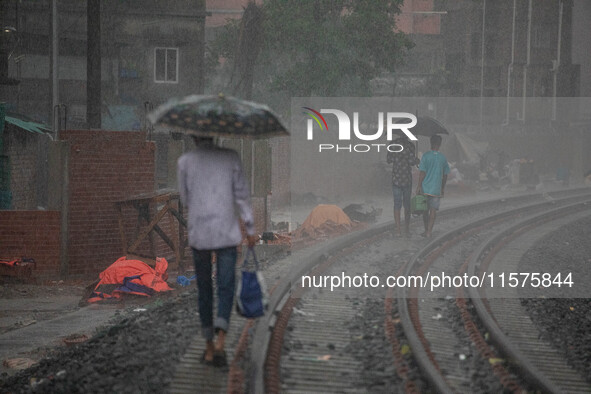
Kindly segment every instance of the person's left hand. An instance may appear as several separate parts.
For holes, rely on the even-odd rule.
[[[250,248],[254,247],[256,243],[259,239],[258,235],[248,235],[247,238],[247,243]]]

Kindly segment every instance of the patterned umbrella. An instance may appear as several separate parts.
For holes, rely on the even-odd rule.
[[[172,99],[157,108],[148,115],[148,119],[154,124],[159,124],[183,131],[192,135],[206,137],[246,138],[255,139],[289,135],[288,131],[281,123],[276,115],[265,105],[232,97],[228,97],[221,94],[217,96],[192,95],[181,99]]]

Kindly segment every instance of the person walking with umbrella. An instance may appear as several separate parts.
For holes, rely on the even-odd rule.
[[[444,196],[444,190],[446,182],[450,169],[446,158],[439,150],[441,146],[442,138],[439,134],[435,134],[430,137],[431,150],[423,154],[419,166],[420,171],[416,194],[424,194],[427,198],[428,210],[424,212],[423,217],[425,232],[420,235],[427,237],[431,237],[437,211],[440,205],[440,198]]]
[[[233,305],[235,288],[235,268],[237,257],[237,246],[242,242],[242,234],[236,212],[237,211],[245,226],[248,246],[253,248],[258,238],[255,234],[254,221],[248,185],[243,174],[241,161],[237,152],[214,145],[213,137],[263,138],[274,135],[290,135],[270,110],[263,105],[225,96],[204,96],[192,95],[179,100],[173,99],[159,107],[148,116],[151,122],[182,130],[191,135],[195,143],[195,149],[182,155],[177,162],[177,179],[181,201],[188,207],[188,240],[193,252],[195,271],[197,278],[199,314],[201,323],[201,332],[206,341],[206,348],[202,356],[202,363],[219,367],[227,365],[225,341]],[[217,313],[214,319],[213,302],[212,253],[216,255],[216,273],[218,298]]]
[[[178,161],[178,182],[181,201],[188,207],[188,233],[189,243],[192,249],[198,289],[199,311],[203,336],[206,341],[206,349],[202,357],[204,363],[220,367],[227,365],[224,347],[234,300],[235,282],[235,266],[237,259],[237,246],[243,241],[239,223],[233,211],[236,205],[246,228],[249,247],[253,247],[256,241],[253,214],[250,202],[250,192],[242,171],[240,158],[235,151],[216,147],[211,137],[193,137],[196,146],[194,150],[181,156]],[[213,303],[212,253],[216,254],[218,306],[217,315],[214,320]],[[215,333],[217,338],[214,344]]]

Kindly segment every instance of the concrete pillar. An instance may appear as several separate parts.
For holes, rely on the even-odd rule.
[[[178,185],[177,178],[177,162],[179,157],[183,154],[184,150],[184,141],[181,139],[177,140],[172,139],[168,140],[167,169],[167,187],[170,188],[177,189]]]
[[[48,155],[48,210],[59,210],[61,214],[60,217],[60,276],[63,280],[67,277],[69,270],[68,247],[68,242],[69,234],[68,230],[69,198],[69,157],[70,147],[68,142],[62,141],[54,141],[49,144]]]

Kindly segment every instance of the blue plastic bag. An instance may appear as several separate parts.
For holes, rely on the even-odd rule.
[[[191,281],[195,280],[196,279],[196,275],[191,276],[193,277],[188,278],[184,276],[177,276],[177,278],[176,282],[181,286],[185,287],[190,285]]]
[[[248,318],[256,318],[264,315],[268,305],[268,299],[267,292],[263,276],[258,270],[258,262],[253,248],[249,248],[242,266],[241,276],[237,290],[237,301],[236,308],[239,315]],[[255,271],[247,271],[248,258],[251,253],[255,264]]]

